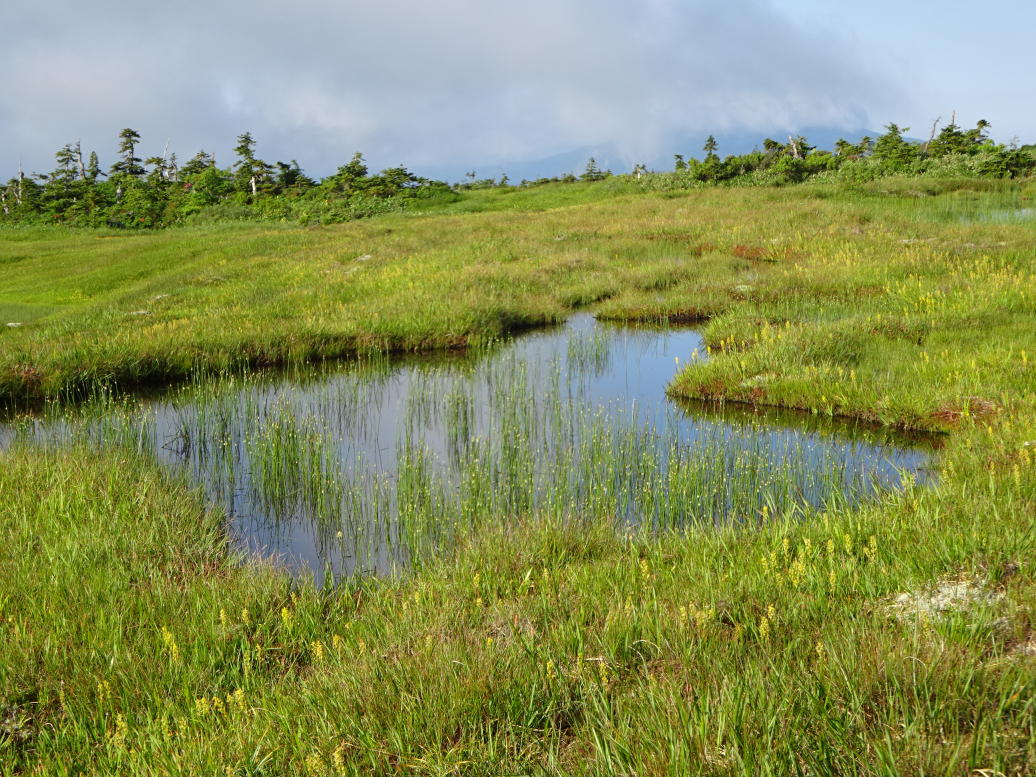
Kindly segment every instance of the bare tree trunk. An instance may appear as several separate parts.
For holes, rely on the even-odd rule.
[[[21,205],[23,201],[23,194],[24,174],[21,160],[19,160],[18,175],[18,183],[16,196],[18,205]]]
[[[939,121],[941,120],[941,117],[937,117],[933,123],[932,127],[928,141],[924,144],[923,148],[923,152],[927,153],[929,148],[935,137]]]
[[[256,176],[253,175],[250,180],[250,184],[252,196],[255,197],[257,194],[257,185]]]
[[[2,204],[3,213],[6,215],[9,215],[9,209],[7,204],[6,189],[4,190],[0,190],[0,204]]]
[[[797,141],[795,140],[789,135],[788,138],[790,147],[792,151],[793,157],[796,159],[802,159],[802,158]]]
[[[75,147],[75,152],[78,170],[81,179],[86,180],[87,176],[81,148],[81,141],[77,141]]]

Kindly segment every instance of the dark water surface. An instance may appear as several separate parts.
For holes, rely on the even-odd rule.
[[[383,573],[406,564],[423,548],[448,543],[455,532],[534,513],[569,517],[610,517],[620,523],[661,529],[689,524],[757,521],[778,512],[856,502],[909,480],[925,480],[931,442],[808,414],[771,412],[671,400],[664,391],[680,365],[704,355],[697,331],[609,325],[581,313],[558,328],[531,333],[468,354],[433,358],[373,358],[322,370],[231,378],[181,388],[154,399],[100,402],[77,411],[0,427],[0,446],[18,437],[39,442],[85,440],[100,446],[121,445],[148,452],[204,489],[211,500],[226,510],[232,539],[244,551],[276,556],[291,569],[323,579],[361,572]]]

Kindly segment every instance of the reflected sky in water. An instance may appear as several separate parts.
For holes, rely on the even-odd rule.
[[[23,426],[22,435],[59,442],[85,438],[98,445],[128,445],[149,453],[202,488],[226,512],[233,541],[246,552],[274,556],[293,570],[323,578],[368,572],[383,573],[405,564],[422,541],[449,542],[451,527],[487,514],[499,520],[535,512],[614,514],[615,520],[668,527],[691,521],[744,520],[764,502],[779,506],[789,499],[822,506],[832,489],[845,491],[850,502],[899,483],[904,472],[921,481],[933,447],[923,440],[813,415],[671,400],[664,392],[679,366],[704,356],[703,340],[694,329],[610,325],[580,313],[558,328],[536,331],[468,354],[420,358],[375,358],[303,372],[248,376],[178,389],[160,397],[91,409]],[[758,493],[741,494],[737,478],[760,478]],[[812,477],[835,467],[837,476]],[[708,458],[687,469],[683,461]],[[13,428],[2,427],[9,442]]]

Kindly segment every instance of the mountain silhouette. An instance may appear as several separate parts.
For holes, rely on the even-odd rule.
[[[498,180],[505,174],[511,183],[573,174],[578,176],[585,170],[588,160],[592,157],[600,169],[620,173],[630,172],[636,164],[644,164],[651,171],[671,171],[674,167],[674,154],[681,154],[686,158],[704,158],[702,148],[709,133],[682,136],[666,143],[668,151],[645,158],[639,158],[624,151],[615,144],[588,145],[540,158],[505,161],[487,161],[482,164],[473,164],[462,170],[455,165],[445,166],[424,166],[415,171],[420,175],[452,182],[463,181],[467,172],[474,171],[477,179],[493,178]],[[796,129],[774,129],[768,132],[747,130],[712,133],[717,140],[719,157],[748,153],[757,148],[761,149],[765,137],[786,143],[789,136],[804,136],[809,144],[821,149],[831,150],[838,139],[843,138],[854,143],[864,136],[876,138],[884,131],[868,129],[848,129],[826,126],[813,126]]]

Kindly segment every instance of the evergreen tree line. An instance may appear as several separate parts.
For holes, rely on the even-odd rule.
[[[831,150],[816,149],[804,136],[791,137],[784,143],[768,138],[751,153],[720,158],[716,139],[710,135],[703,146],[704,159],[675,155],[674,173],[697,182],[730,182],[769,184],[795,183],[811,179],[860,182],[893,175],[942,175],[948,177],[1014,178],[1030,175],[1036,170],[1036,145],[1021,146],[997,144],[988,136],[989,122],[981,119],[973,129],[964,129],[952,121],[937,131],[937,121],[927,141],[910,140],[903,136],[910,129],[891,123],[885,126],[885,133],[875,138],[865,136],[855,143],[840,138]]]
[[[181,165],[174,152],[147,158],[138,157],[140,133],[128,128],[120,131],[116,162],[103,172],[96,151],[85,157],[80,142],[67,144],[57,151],[54,171],[27,175],[21,170],[0,189],[0,221],[31,223],[65,223],[77,225],[134,228],[160,227],[196,219],[287,219],[304,223],[314,220],[331,223],[404,208],[412,201],[456,196],[447,184],[418,177],[402,166],[371,174],[360,152],[330,176],[318,181],[305,174],[296,161],[269,163],[256,156],[256,142],[248,131],[237,138],[234,163],[228,168],[218,167],[214,155],[203,150]]]
[[[56,167],[50,172],[27,175],[20,171],[0,189],[0,223],[57,223],[128,228],[160,227],[189,221],[266,220],[331,223],[457,199],[461,190],[509,186],[508,180],[477,179],[473,172],[455,186],[416,176],[402,166],[371,174],[360,152],[327,177],[319,181],[307,175],[296,161],[269,163],[256,156],[256,142],[248,131],[238,137],[232,166],[219,168],[213,155],[201,150],[181,166],[174,152],[143,159],[137,155],[141,135],[129,128],[120,131],[116,162],[103,172],[96,151],[84,157],[80,142],[65,145],[55,153]],[[769,138],[749,154],[720,157],[717,141],[711,134],[703,146],[703,159],[676,154],[673,173],[649,173],[644,165],[637,165],[629,177],[646,186],[695,186],[705,184],[776,185],[813,180],[861,182],[893,175],[1012,178],[1036,173],[1036,145],[1007,146],[993,142],[988,135],[989,123],[983,120],[967,130],[952,121],[939,131],[935,125],[927,142],[913,141],[903,136],[910,129],[889,123],[880,137],[837,141],[832,150],[816,149],[804,136],[789,137],[785,144]],[[591,159],[582,174],[520,182],[523,187],[559,182],[600,181],[614,176]]]
[[[784,143],[768,138],[748,154],[720,157],[717,139],[711,134],[703,145],[704,157],[700,159],[685,154],[674,154],[674,171],[666,173],[650,172],[644,164],[636,164],[628,177],[646,188],[675,188],[712,184],[747,185],[778,185],[808,181],[863,182],[891,176],[911,176],[924,175],[948,178],[1016,178],[1036,174],[1036,145],[997,144],[988,136],[989,122],[981,119],[973,129],[963,129],[953,121],[938,131],[937,121],[928,140],[923,142],[904,137],[909,128],[890,123],[883,134],[875,138],[865,136],[855,143],[842,139],[835,142],[833,150],[822,150],[809,143],[804,136],[791,137]],[[613,178],[611,170],[601,169],[595,159],[590,157],[583,173],[521,181],[523,187],[554,183],[592,182]],[[475,174],[469,172],[467,181],[456,188],[475,189],[507,185],[506,175],[499,183],[491,179],[475,180]]]

